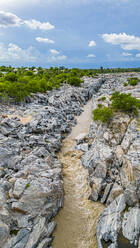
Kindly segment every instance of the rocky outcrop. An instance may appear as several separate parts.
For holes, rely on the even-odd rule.
[[[92,120],[89,136],[86,141],[81,139],[80,143],[82,149],[86,147],[85,153],[82,158],[82,163],[89,173],[88,180],[91,187],[91,192],[90,199],[94,201],[99,201],[107,206],[107,207],[102,213],[97,225],[97,232],[98,248],[108,247],[111,248],[125,247],[125,241],[128,247],[140,247],[140,228],[139,226],[140,200],[140,138],[139,119],[123,113],[116,112],[114,118],[108,124],[102,124],[99,122],[93,122]],[[110,102],[110,96],[114,90],[131,94],[139,99],[140,99],[140,84],[134,87],[131,86],[123,87],[123,82],[127,80],[128,75],[125,74],[110,76],[112,75],[106,75],[106,81],[97,94],[93,98],[93,109],[97,108],[97,105],[103,103],[106,107]],[[106,100],[101,98],[106,95]],[[135,75],[140,78],[139,74]]]
[[[78,88],[67,86],[61,87],[61,89],[44,94],[33,94],[28,104],[20,106],[13,106],[14,110],[6,108],[1,111],[0,122],[0,208],[0,247],[7,248],[42,248],[51,247],[52,235],[56,224],[52,219],[63,205],[63,188],[62,167],[55,154],[61,147],[62,140],[71,130],[72,126],[76,124],[75,115],[80,115],[83,106],[94,93],[96,93],[103,83],[103,80],[95,79],[88,79],[82,86]],[[22,124],[21,117],[28,116],[32,117],[29,122]]]

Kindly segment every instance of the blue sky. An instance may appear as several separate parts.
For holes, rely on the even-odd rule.
[[[101,66],[106,67],[140,67],[140,1],[138,0],[52,0],[0,0],[0,65],[27,66],[41,66],[45,67],[56,66],[60,66],[86,68],[97,68]]]

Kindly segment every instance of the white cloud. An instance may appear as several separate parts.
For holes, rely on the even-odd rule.
[[[32,47],[26,48],[28,49],[23,49],[18,46],[18,45],[11,43],[7,46],[9,47],[5,47],[3,43],[0,43],[0,61],[3,62],[17,62],[21,61],[26,62],[35,62],[38,57],[37,51]]]
[[[0,27],[18,27],[22,25],[25,25],[31,29],[37,30],[35,29],[46,30],[50,30],[55,28],[56,27],[48,22],[41,22],[34,19],[28,20],[23,20],[14,14],[9,12],[1,11],[0,12]]]
[[[136,57],[139,58],[140,58],[140,53],[136,54]]]
[[[30,28],[36,30],[36,29],[45,30],[50,30],[55,28],[56,27],[48,22],[44,22],[42,23],[39,21],[33,19],[31,20],[26,20],[24,21],[25,25],[26,25]]]
[[[45,43],[54,44],[55,42],[54,41],[47,38],[37,37],[36,36],[36,41],[41,43]]]
[[[57,62],[62,61],[67,59],[67,56],[63,55],[58,55],[60,56],[51,55],[53,56],[48,57],[47,61],[50,62]]]
[[[140,50],[140,37],[137,37],[133,35],[128,35],[125,33],[115,34],[117,33],[114,33],[110,34],[103,34],[102,37],[103,38],[105,42],[110,43],[114,45],[120,45],[122,49],[127,50]]]
[[[59,63],[62,61],[67,59],[67,56],[63,55],[60,55],[58,51],[54,49],[51,49],[54,51],[48,54],[46,53],[41,53],[33,47],[31,46],[26,49],[24,49],[20,47],[16,44],[10,43],[9,44],[7,47],[2,43],[0,43],[0,62],[4,63],[8,63],[12,64],[13,63],[20,64],[25,62],[28,63],[30,62],[35,63],[42,63],[42,61],[50,63]]]
[[[93,47],[97,45],[96,44],[95,41],[91,40],[88,45],[89,47]]]
[[[55,49],[51,49],[49,50],[50,54],[47,59],[49,63],[50,62],[56,62],[56,63],[60,61],[66,60],[67,58],[67,56],[63,55],[61,55],[59,51]]]
[[[0,27],[9,27],[13,26],[18,27],[22,24],[22,20],[14,14],[10,13],[11,12],[0,11]]]
[[[93,54],[90,54],[86,57],[91,58],[97,57]]]
[[[51,54],[57,55],[61,53],[60,52],[54,49],[51,49],[49,50]]]
[[[123,52],[122,55],[126,57],[128,56],[132,56],[132,54],[131,53]]]

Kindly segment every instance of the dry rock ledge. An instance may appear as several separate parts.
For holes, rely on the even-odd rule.
[[[133,118],[126,114],[120,113],[116,113],[113,119],[110,123],[104,124],[92,121],[89,136],[79,140],[76,148],[85,151],[85,152],[82,158],[82,163],[89,173],[88,180],[92,190],[90,197],[91,200],[95,201],[99,201],[107,206],[101,214],[97,224],[97,232],[98,248],[133,248],[137,247],[140,248],[140,118]],[[130,74],[120,74],[116,75],[105,75],[106,80],[96,95],[93,95],[93,109],[95,109],[100,102],[107,106],[109,102],[110,96],[114,90],[121,92],[130,93],[137,98],[140,99],[140,83],[136,86],[130,86],[124,87],[122,82],[126,82]],[[106,100],[101,100],[103,96],[106,96]],[[136,76],[140,78],[140,74],[133,74]]]
[[[4,106],[0,105],[0,190],[0,248],[44,248],[51,247],[53,237],[52,236],[56,224],[52,219],[63,205],[63,190],[62,167],[55,154],[60,150],[62,141],[66,134],[71,131],[72,126],[76,124],[75,115],[80,115],[83,106],[101,87],[105,80],[101,78],[95,79],[87,79],[83,85],[78,88],[67,86],[63,86],[58,90],[54,90],[45,94],[33,94],[31,98],[28,98],[28,103],[17,106]],[[25,122],[25,116],[27,117]]]

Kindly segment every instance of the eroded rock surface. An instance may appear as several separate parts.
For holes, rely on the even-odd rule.
[[[92,121],[88,141],[81,140],[82,148],[88,145],[88,149],[82,157],[82,161],[85,168],[87,168],[89,173],[88,180],[92,190],[90,197],[91,200],[95,201],[99,201],[107,206],[107,207],[102,213],[98,222],[97,229],[97,233],[98,247],[101,248],[105,247],[114,248],[136,247],[140,246],[140,223],[139,217],[140,209],[140,134],[139,117],[135,118],[127,114],[116,112],[112,120],[106,124],[102,124],[99,122]],[[117,75],[106,75],[106,80],[97,94],[93,96],[93,109],[95,109],[98,104],[103,104],[107,107],[110,102],[110,97],[115,89],[120,92],[130,93],[135,97],[140,98],[140,81],[137,86],[131,86],[123,87],[123,82],[126,82],[130,75],[126,74],[119,74]],[[134,76],[140,77],[140,73]],[[102,100],[103,95],[107,99]]]
[[[67,86],[61,88],[45,94],[33,94],[28,104],[20,106],[4,107],[1,112],[0,121],[0,154],[1,158],[0,163],[0,247],[7,248],[42,248],[51,247],[52,239],[52,234],[55,228],[56,224],[52,219],[63,205],[63,188],[62,167],[55,153],[61,149],[62,140],[71,130],[72,126],[76,124],[75,116],[81,114],[83,105],[90,99],[92,95],[96,93],[103,83],[103,79],[88,79],[82,86],[78,88]]]

